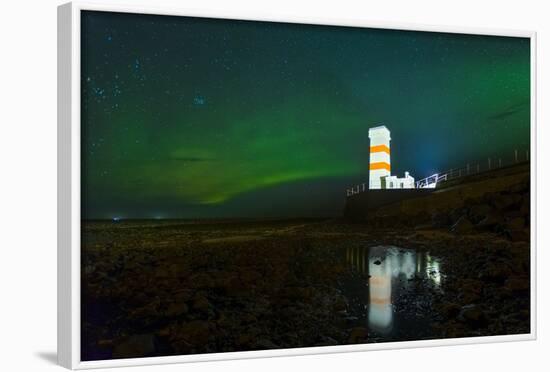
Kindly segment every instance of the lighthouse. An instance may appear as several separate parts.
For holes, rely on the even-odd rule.
[[[390,132],[386,126],[378,126],[369,129],[370,148],[369,175],[369,189],[410,189],[415,188],[414,178],[407,172],[405,172],[405,177],[401,178],[391,175]]]
[[[391,167],[390,144],[391,139],[389,130],[384,126],[378,126],[369,129],[370,149],[369,176],[369,189],[379,189],[384,188],[383,183],[384,177],[387,177],[391,175]]]

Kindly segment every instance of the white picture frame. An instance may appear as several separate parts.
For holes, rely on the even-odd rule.
[[[102,3],[77,1],[59,6],[58,11],[58,361],[60,365],[70,369],[82,369],[176,363],[299,355],[304,355],[424,347],[530,340],[536,339],[536,175],[536,96],[536,32],[522,31],[460,28],[407,24],[397,24],[359,20],[354,21],[331,19],[317,19],[300,16],[280,18],[262,14],[234,14],[211,12],[199,13],[184,9],[118,5]],[[81,362],[80,354],[80,164],[80,13],[86,10],[217,18],[362,27],[486,35],[510,36],[529,38],[531,46],[531,170],[531,254],[530,258],[531,330],[529,334],[397,342],[370,344],[314,347],[280,350],[269,350],[124,359]]]

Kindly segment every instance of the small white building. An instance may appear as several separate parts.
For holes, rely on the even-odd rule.
[[[400,178],[391,175],[391,163],[390,140],[391,142],[390,132],[386,126],[380,126],[369,129],[370,148],[369,169],[369,189],[410,189],[415,188],[414,178],[410,176],[409,172],[405,172],[405,178]]]
[[[387,176],[382,178],[382,188],[389,189],[410,189],[415,188],[415,182],[414,178],[410,176],[409,172],[405,172],[405,178],[399,178],[396,176]]]

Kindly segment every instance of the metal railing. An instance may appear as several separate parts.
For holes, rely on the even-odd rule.
[[[415,183],[415,188],[436,188],[439,183],[452,180],[463,177],[477,174],[509,166],[523,162],[529,162],[529,151],[527,150],[520,153],[515,149],[512,158],[492,157],[488,157],[487,160],[469,163],[462,167],[452,168],[444,172],[437,173],[417,181]],[[346,190],[346,195],[351,196],[368,190],[368,183],[362,183],[351,187]]]
[[[418,188],[434,188],[436,187],[438,183],[445,181],[449,178],[449,176],[446,172],[445,174],[435,174],[431,176],[425,178],[415,183],[417,189]]]

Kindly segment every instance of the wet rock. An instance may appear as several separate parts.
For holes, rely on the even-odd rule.
[[[471,206],[468,212],[469,217],[472,223],[477,224],[491,214],[492,210],[491,206],[487,204],[478,204],[480,205],[475,205]]]
[[[182,290],[180,290],[170,295],[173,300],[173,302],[177,302],[179,303],[186,302],[192,298],[193,292],[193,291],[186,289]]]
[[[513,274],[509,267],[501,264],[500,265],[495,263],[490,263],[484,271],[480,273],[481,277],[485,279],[493,282],[502,283]]]
[[[177,303],[173,303],[169,304],[165,312],[165,315],[170,317],[179,316],[184,314],[188,312],[188,307],[185,303],[179,302]]]
[[[208,340],[210,332],[209,322],[200,320],[195,320],[181,325],[174,336],[176,339],[181,337],[188,343],[195,345],[204,345]]]
[[[155,272],[155,278],[160,281],[160,280],[164,280],[168,279],[172,277],[172,272],[170,271],[165,267],[159,267]]]
[[[147,356],[155,351],[154,340],[154,336],[151,334],[142,334],[140,335],[135,335],[124,338],[115,342],[113,352],[113,358],[117,358],[140,357]]]
[[[218,284],[218,288],[222,290],[222,292],[230,296],[245,296],[248,292],[248,287],[242,283],[239,277],[233,275],[227,279],[223,280]]]
[[[345,324],[349,326],[356,324],[359,318],[356,316],[347,316],[343,319],[345,323]]]
[[[492,204],[496,209],[501,210],[505,210],[519,206],[522,201],[522,197],[520,194],[512,193],[510,194],[498,194],[492,199]]]
[[[159,337],[166,337],[170,336],[170,335],[173,331],[172,332],[172,327],[166,327],[159,330],[156,335]]]
[[[521,230],[524,228],[525,224],[525,219],[522,217],[515,217],[517,218],[513,218],[506,222],[506,228],[509,230]]]
[[[521,230],[507,230],[505,233],[508,238],[513,242],[529,242],[529,232],[526,228]]]
[[[482,309],[477,305],[471,304],[462,307],[459,314],[458,319],[462,322],[474,327],[478,327],[483,326],[487,324],[487,318]]]
[[[348,340],[348,343],[356,343],[364,341],[367,337],[368,335],[368,331],[366,328],[362,327],[356,327],[351,330]]]
[[[143,292],[139,292],[132,298],[134,303],[137,304],[145,304],[149,301],[149,297],[144,293]]]
[[[463,303],[473,303],[479,301],[481,298],[484,285],[482,281],[470,279],[466,279],[459,282],[459,287],[462,293],[462,297]]]
[[[307,301],[311,299],[314,293],[313,288],[307,287],[290,287],[281,290],[280,295],[281,297],[293,300]]]
[[[439,306],[441,314],[446,318],[449,319],[454,318],[459,315],[460,311],[461,311],[461,307],[459,304],[450,302],[446,302],[444,303],[443,303]]]
[[[216,283],[214,279],[209,275],[206,273],[199,273],[192,276],[189,281],[193,286],[194,288],[203,289],[208,289],[216,287]]]
[[[245,313],[247,314],[243,314],[241,318],[242,322],[243,323],[247,324],[251,323],[255,323],[257,321],[257,317],[254,314],[250,313]]]
[[[240,274],[240,278],[243,283],[246,284],[254,284],[263,277],[262,276],[262,275],[256,271],[252,270],[246,270]]]
[[[474,230],[474,226],[464,214],[463,216],[458,219],[456,223],[452,226],[451,231],[457,234],[466,234],[470,233]]]
[[[528,277],[513,277],[506,280],[505,285],[505,289],[512,292],[520,292],[529,291],[530,287],[530,282]]]
[[[451,220],[451,224],[453,225],[457,223],[461,218],[467,214],[467,209],[463,207],[459,207],[461,208],[456,208],[450,211],[449,214],[449,219]]]
[[[211,305],[205,295],[198,293],[194,298],[192,304],[192,308],[200,312],[206,312],[210,309]]]
[[[488,214],[481,220],[477,223],[476,228],[480,230],[495,230],[496,227],[503,224],[503,219],[502,215],[496,212],[493,211]]]
[[[246,333],[239,335],[236,341],[239,346],[247,346],[251,344],[254,340],[255,339],[255,335],[251,333]]]
[[[347,302],[343,296],[338,296],[335,300],[333,304],[333,310],[337,312],[339,311],[343,311],[347,309]]]
[[[271,341],[271,340],[264,338],[263,338],[256,341],[256,347],[260,348],[261,349],[275,349],[279,348],[279,346]]]
[[[159,302],[157,298],[147,304],[132,311],[130,313],[128,316],[129,319],[134,320],[145,321],[149,322],[152,319],[157,317],[161,315],[159,311]]]

